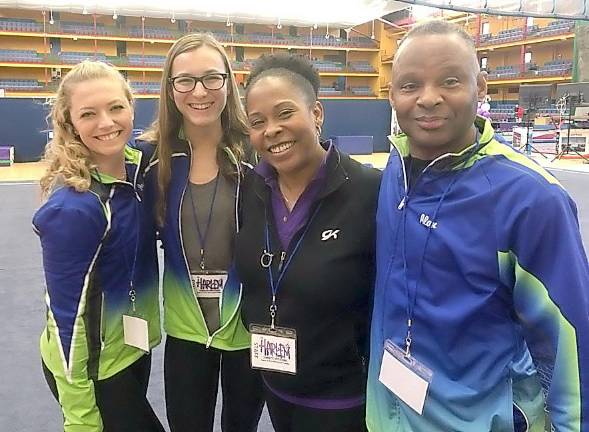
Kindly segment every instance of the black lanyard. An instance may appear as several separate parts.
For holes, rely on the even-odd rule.
[[[205,260],[204,262],[206,242],[212,217],[214,204],[216,199],[220,174],[220,172],[216,176],[214,188],[213,197],[211,201],[206,227],[203,235],[199,223],[194,200],[192,193],[192,185],[189,185],[189,193],[193,211],[193,215],[199,238],[200,244],[200,266],[201,270],[205,270]]]
[[[270,239],[268,219],[266,215],[265,232],[265,249],[261,260],[262,266],[267,268],[270,284],[272,296],[272,302],[270,308],[271,324],[271,328],[275,330],[275,320],[277,308],[276,301],[276,296],[281,284],[284,275],[292,260],[299,248],[321,206],[322,202],[320,202],[309,219],[303,232],[297,241],[288,258],[285,263],[286,255],[287,255],[285,251],[281,252],[280,261],[278,267],[278,274],[276,280],[274,277],[271,265],[273,255],[270,251],[272,251]],[[264,265],[264,255],[270,258],[266,261],[268,265]]]

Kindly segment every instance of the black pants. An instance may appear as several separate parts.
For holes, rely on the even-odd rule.
[[[222,409],[221,424],[223,432],[256,432],[263,406],[263,386],[260,374],[250,368],[249,350],[223,351],[212,348],[207,348],[201,344],[175,338],[168,336],[166,341],[164,369],[167,417],[172,432],[212,432],[220,371],[223,403]]]
[[[281,399],[274,395],[270,390],[266,389],[265,395],[268,409],[275,432],[363,432],[367,431],[365,420],[365,404],[350,409],[336,410],[328,410],[309,408],[292,404]]]
[[[146,355],[122,371],[107,379],[94,381],[95,397],[104,428],[104,432],[164,432],[164,429],[153,410],[146,396],[151,365],[151,355]],[[43,363],[43,370],[46,380],[53,395],[59,402],[59,396],[54,377]]]

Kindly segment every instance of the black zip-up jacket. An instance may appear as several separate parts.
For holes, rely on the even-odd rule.
[[[321,205],[284,275],[276,297],[277,309],[276,326],[294,328],[297,334],[297,375],[269,372],[263,372],[264,379],[272,388],[292,395],[329,398],[350,397],[364,394],[366,379],[366,357],[374,276],[375,236],[375,216],[381,172],[366,167],[335,150],[327,160],[327,176],[324,188],[311,208],[309,215],[314,213],[317,205]],[[244,180],[242,203],[242,226],[236,240],[236,263],[243,286],[242,315],[245,324],[270,324],[271,291],[268,270],[261,267],[260,258],[265,248],[265,225],[267,220],[274,254],[273,273],[276,279],[279,257],[282,251],[272,216],[271,191],[261,176],[252,170]],[[294,237],[287,250],[287,258],[305,229],[306,224]]]

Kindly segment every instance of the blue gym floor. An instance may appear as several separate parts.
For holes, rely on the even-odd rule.
[[[31,216],[39,204],[38,187],[34,184],[0,183],[0,366],[0,432],[33,432],[62,430],[60,410],[46,386],[42,375],[38,350],[38,339],[44,324],[45,309],[44,302],[44,288],[39,243],[31,228]],[[579,220],[586,250],[589,246],[589,173],[566,171],[553,171],[577,202],[579,213]],[[163,396],[162,345],[154,352],[149,398],[160,418],[165,423],[165,416]],[[274,430],[265,411],[258,432],[270,432]],[[221,431],[217,423],[214,431]]]

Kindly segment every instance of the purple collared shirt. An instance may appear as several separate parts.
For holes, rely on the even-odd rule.
[[[304,226],[308,219],[312,205],[316,200],[325,183],[327,171],[326,163],[328,158],[333,151],[333,144],[330,143],[324,158],[315,176],[301,195],[295,204],[291,211],[289,211],[279,188],[276,171],[270,164],[262,160],[256,167],[255,171],[264,178],[266,184],[271,188],[272,206],[274,221],[283,250],[287,249],[290,242],[296,233]]]

